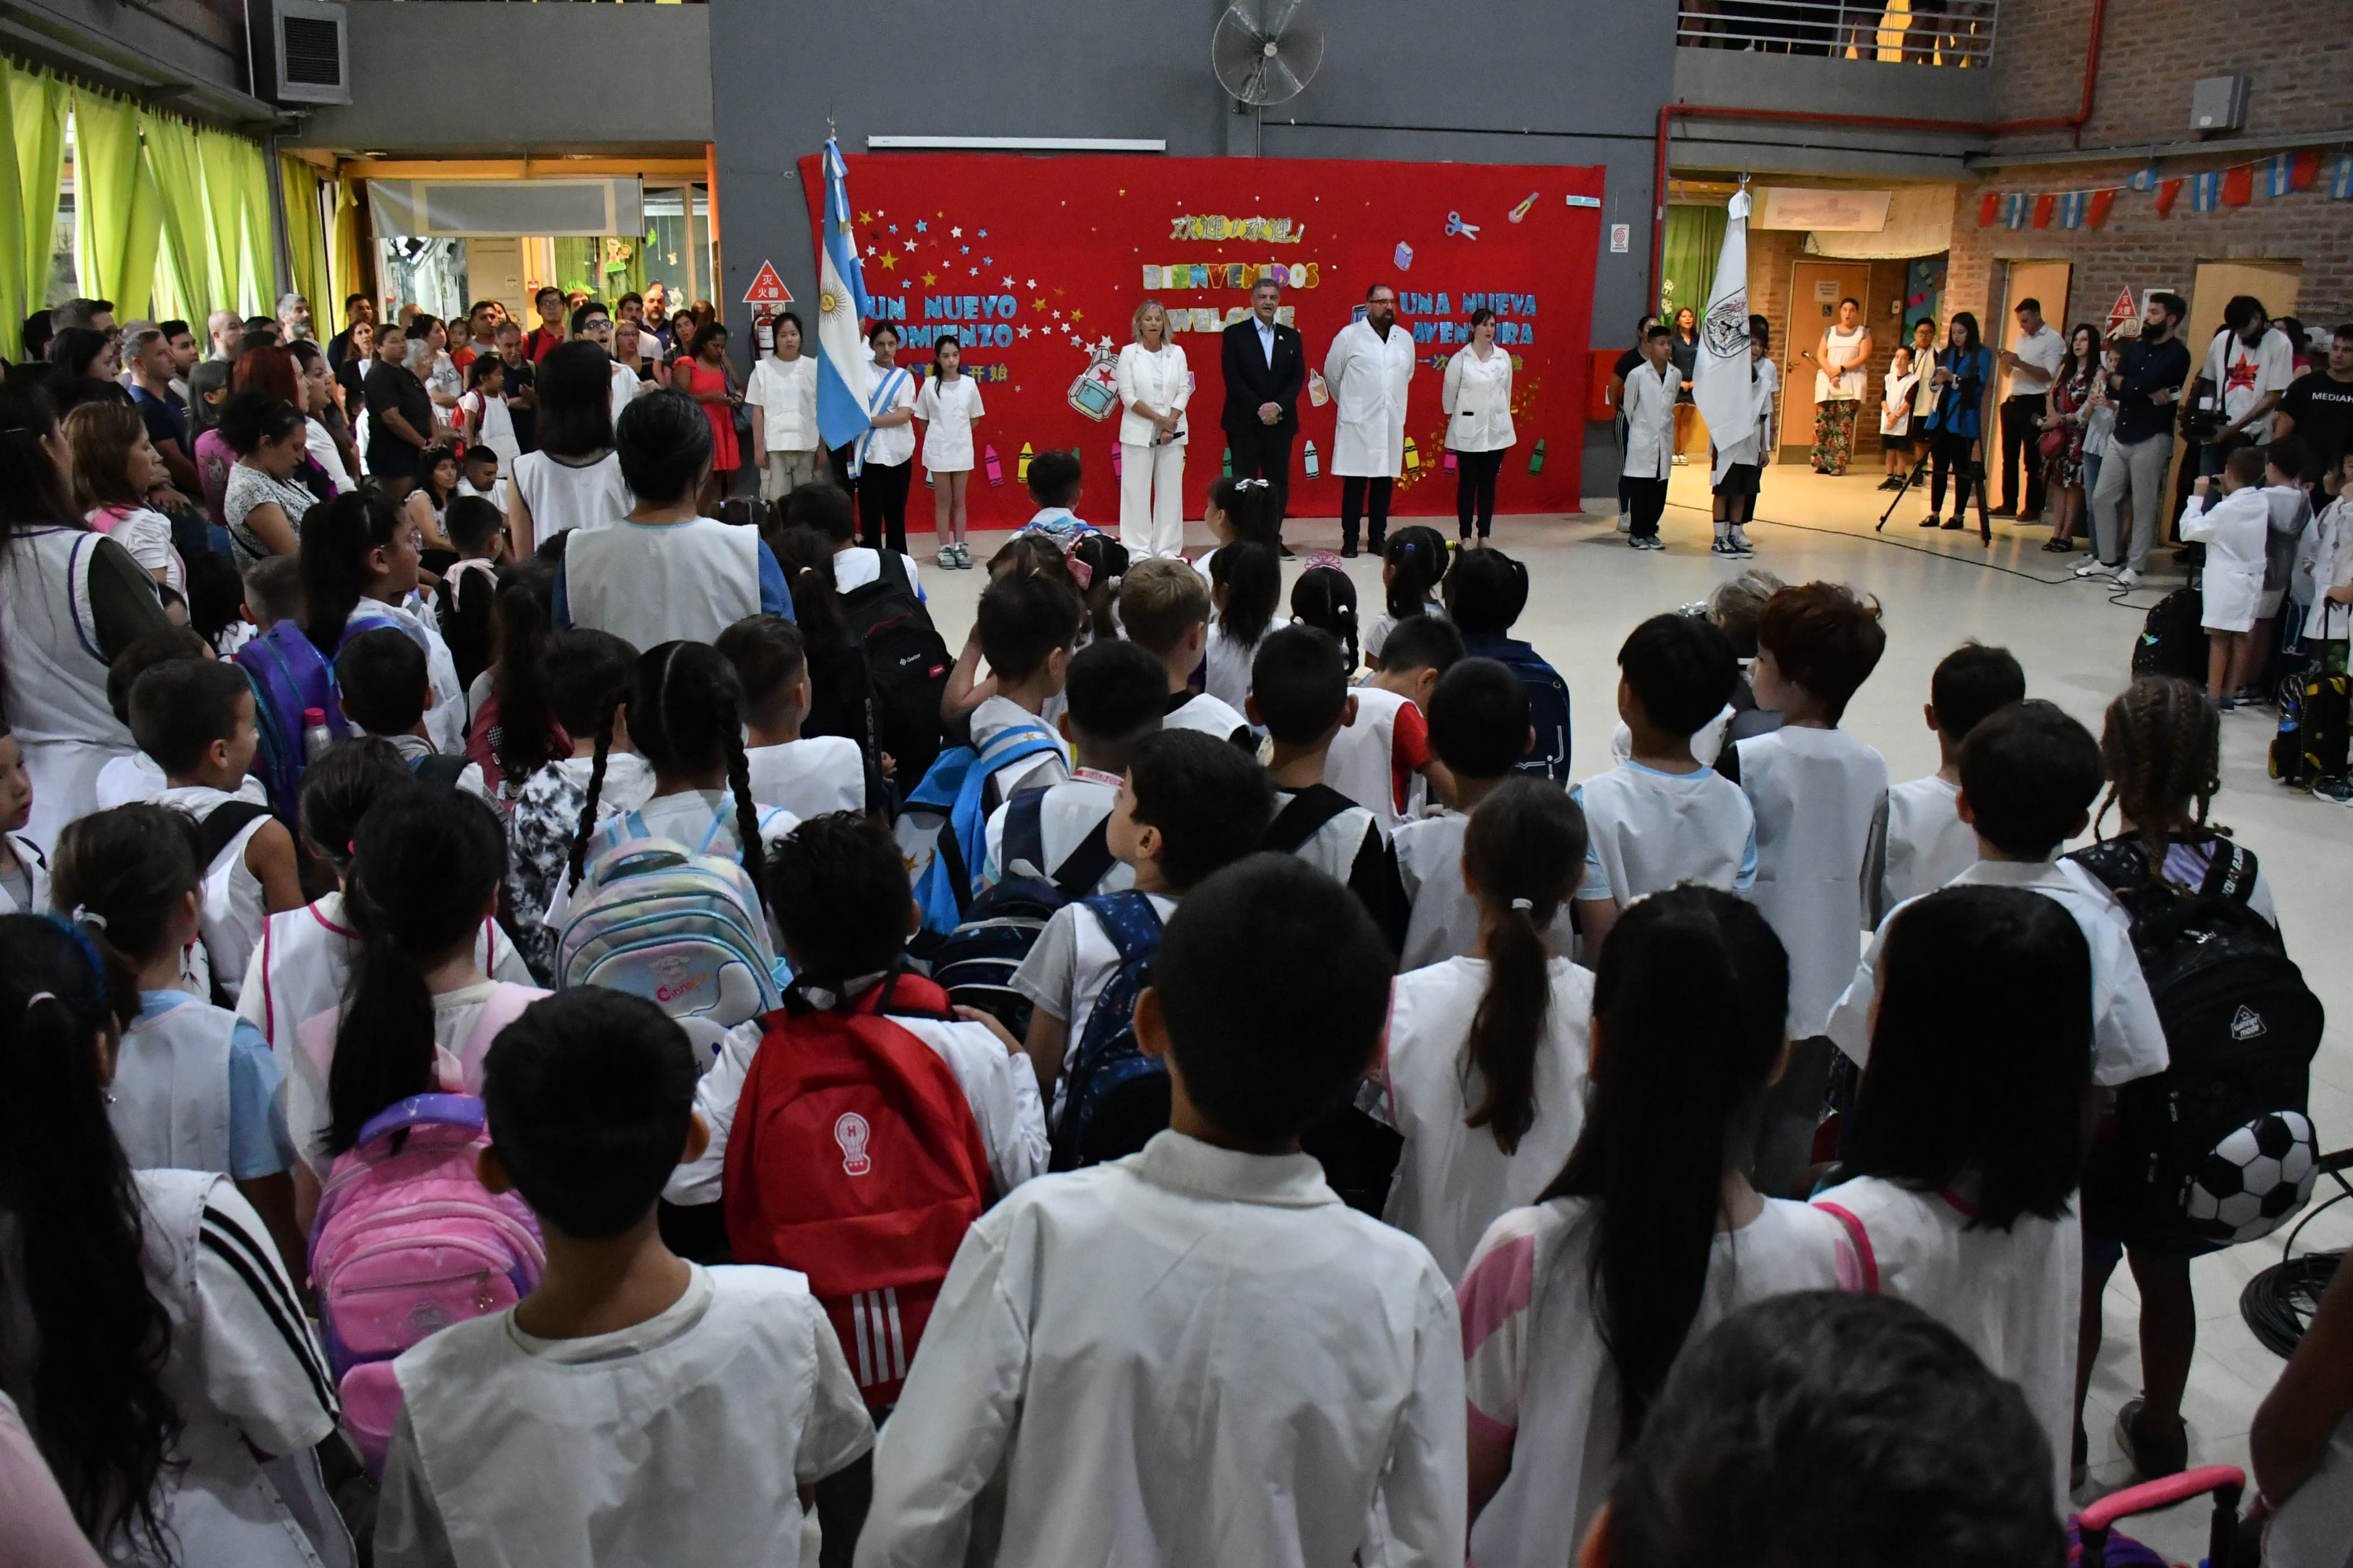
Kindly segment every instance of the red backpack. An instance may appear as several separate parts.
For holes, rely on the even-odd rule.
[[[881,1015],[884,1009],[943,1018],[952,1016],[946,994],[929,981],[902,973],[840,1009],[773,1012],[745,1078],[726,1150],[722,1204],[735,1261],[785,1267],[803,1272],[828,1312],[870,1406],[894,1404],[951,1261],[990,1194],[989,1164],[974,1115],[952,1071],[928,1044]]]

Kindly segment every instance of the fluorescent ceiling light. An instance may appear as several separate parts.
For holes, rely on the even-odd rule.
[[[973,150],[1040,152],[1166,153],[1166,139],[1022,137],[1010,136],[908,135],[871,135],[865,140],[869,150]]]

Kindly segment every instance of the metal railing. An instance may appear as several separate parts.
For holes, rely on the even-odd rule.
[[[1682,47],[1726,48],[1959,68],[1985,68],[1994,48],[1998,0],[1896,0],[1892,4],[1862,4],[1849,0],[1679,0],[1677,42]]]

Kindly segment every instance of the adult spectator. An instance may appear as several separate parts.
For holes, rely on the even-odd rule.
[[[50,363],[58,367],[67,379],[92,378],[111,381],[121,370],[119,352],[109,332],[88,327],[68,326],[58,329],[50,341],[47,356]]]
[[[503,394],[519,453],[527,454],[536,449],[535,426],[536,398],[536,366],[523,351],[523,329],[512,319],[502,319],[496,329],[497,350],[505,365]]]
[[[614,331],[611,314],[601,302],[591,299],[572,310],[570,328],[574,340],[590,342],[607,354],[607,372],[611,416],[617,426],[621,413],[637,395],[642,383],[634,369],[617,363],[612,356]]]
[[[1861,303],[1852,297],[1840,300],[1834,323],[1825,328],[1812,356],[1817,365],[1816,397],[1816,434],[1810,458],[1814,471],[1837,477],[1845,474],[1852,453],[1854,430],[1864,393],[1873,346],[1870,327],[1861,321]]]
[[[2010,392],[2000,406],[2001,500],[1990,514],[2030,521],[2041,519],[2046,502],[2046,474],[2037,451],[2043,421],[2049,412],[2049,395],[2053,377],[2068,350],[2063,335],[2045,323],[2038,299],[2021,300],[2015,311],[2020,332],[2010,348],[2000,353],[2000,363],[2010,374]],[[2021,510],[2019,483],[2021,454],[2025,464],[2025,506]]]
[[[425,386],[437,420],[447,427],[462,395],[464,385],[447,350],[448,335],[444,322],[429,313],[419,313],[405,328],[410,345],[405,363]]]
[[[153,578],[121,545],[88,529],[73,502],[64,459],[68,447],[47,394],[29,380],[13,375],[0,384],[0,659],[5,661],[6,713],[32,785],[34,803],[22,836],[53,851],[60,827],[96,808],[95,779],[107,763],[135,752],[131,734],[108,704],[106,686],[109,664],[135,640],[169,626]]]
[[[186,378],[198,359],[198,348],[188,322],[181,320],[169,320],[158,324],[172,355],[173,371],[168,385],[185,407],[188,395]]]
[[[1932,462],[1929,512],[1919,526],[1937,527],[1948,480],[1952,479],[1954,498],[1951,514],[1940,525],[1948,531],[1963,529],[1973,481],[1981,487],[1984,479],[1981,454],[1981,414],[1986,386],[1992,371],[1992,354],[1983,347],[1975,314],[1959,310],[1949,321],[1947,346],[1937,353],[1930,375],[1936,400],[1927,420]]]
[[[633,290],[622,294],[614,306],[616,361],[639,373],[641,380],[645,375],[645,361],[652,356],[654,335],[645,321],[645,306],[642,295]],[[624,326],[635,326],[638,331],[638,353],[626,355],[618,351],[624,346],[621,334]]]
[[[2189,305],[2177,294],[2159,291],[2150,296],[2138,337],[2126,342],[2106,384],[2117,415],[2091,500],[2094,559],[2075,569],[2078,578],[2114,573],[2122,586],[2137,585],[2157,538],[2160,514],[2168,501],[2176,405],[2192,367],[2189,353],[2177,339]],[[2132,508],[2128,545],[2122,532],[2126,501]]]
[[[2271,437],[2272,413],[2294,378],[2294,351],[2286,334],[2274,328],[2260,301],[2251,296],[2236,296],[2224,308],[2224,329],[2210,344],[2200,374],[2214,386],[2223,421],[2202,448],[2200,473],[2209,475],[2220,474],[2230,453],[2242,447],[2265,444]]]
[[[1115,374],[1124,408],[1118,436],[1123,451],[1120,479],[1120,536],[1132,559],[1181,556],[1183,539],[1182,482],[1188,428],[1185,416],[1191,388],[1184,351],[1168,341],[1166,310],[1157,299],[1145,299],[1132,316],[1133,340],[1122,348]]]
[[[183,400],[173,392],[169,382],[176,359],[162,329],[149,327],[132,333],[127,345],[131,360],[131,397],[174,487],[188,494],[199,493],[201,486]]]
[[[1221,343],[1221,374],[1226,395],[1220,423],[1228,437],[1235,479],[1265,478],[1273,484],[1279,524],[1287,509],[1291,453],[1298,430],[1297,402],[1307,375],[1303,342],[1295,328],[1276,321],[1282,289],[1271,278],[1262,277],[1253,285],[1250,316],[1224,329]],[[1280,548],[1283,558],[1293,556],[1288,545]]]
[[[257,333],[263,334],[269,344],[282,347],[283,329],[274,317],[258,315],[244,319],[242,324],[245,339],[250,339]]]
[[[1366,517],[1367,544],[1377,554],[1385,546],[1388,514],[1395,480],[1402,469],[1408,387],[1416,364],[1412,334],[1397,325],[1395,290],[1385,282],[1376,282],[1366,290],[1366,313],[1336,333],[1324,361],[1324,374],[1335,404],[1335,430],[1330,471],[1343,479],[1342,513],[1343,557],[1356,556],[1358,517]]]
[[[775,351],[755,360],[745,395],[752,410],[754,456],[761,469],[760,492],[763,500],[777,504],[814,479],[819,437],[816,416],[816,360],[802,353],[803,328],[797,313],[786,310],[774,321]]]
[[[645,292],[643,305],[643,321],[657,341],[667,348],[671,331],[668,313],[668,289],[660,280],[655,280],[649,283]]]
[[[1446,447],[1457,455],[1457,511],[1461,549],[1484,544],[1490,537],[1494,511],[1497,479],[1505,451],[1516,442],[1510,409],[1513,378],[1512,354],[1495,347],[1496,312],[1482,306],[1471,315],[1472,342],[1451,358],[1444,371],[1442,405],[1448,419]]]
[[[2303,478],[2308,487],[2316,482],[2353,441],[2353,321],[2336,326],[2326,363],[2312,374],[2296,378],[2283,395],[2273,416],[2273,440],[2293,433],[2304,439],[2308,456]]]
[[[1632,489],[1628,479],[1622,472],[1630,432],[1624,413],[1626,377],[1646,359],[1643,349],[1651,328],[1658,323],[1660,317],[1648,311],[1639,318],[1634,346],[1621,353],[1613,364],[1609,392],[1609,405],[1616,413],[1612,425],[1620,472],[1617,489],[1619,507],[1618,531],[1624,534],[1631,531]]]
[[[294,479],[308,457],[308,421],[298,406],[252,387],[234,393],[224,408],[218,428],[237,455],[225,488],[221,508],[240,571],[266,556],[297,553],[301,519],[317,498]]]
[[[699,405],[712,431],[712,453],[702,484],[701,502],[707,513],[715,516],[732,484],[742,457],[734,425],[735,411],[742,400],[725,354],[729,333],[724,324],[714,320],[696,331],[691,355],[673,367],[672,388]],[[634,367],[616,363],[614,375],[617,431],[619,408],[627,405],[619,389],[626,379],[629,398],[636,397],[639,383]]]
[[[157,582],[184,602],[187,594],[185,564],[174,547],[172,521],[149,505],[149,496],[160,479],[158,464],[139,414],[129,405],[112,402],[90,402],[76,407],[63,420],[63,429],[70,448],[76,504],[85,508],[84,521],[124,547]]]
[[[280,296],[276,307],[276,317],[283,344],[312,338],[312,316],[309,301],[301,293],[290,292]]]
[[[25,363],[46,363],[47,347],[54,335],[55,327],[50,310],[43,310],[32,313],[26,318],[21,334]]]
[[[331,367],[341,376],[344,363],[351,358],[351,341],[354,329],[364,324],[373,329],[375,317],[374,301],[364,293],[353,293],[343,302],[344,326],[328,343],[326,352]],[[357,357],[364,362],[368,354],[364,351]]]
[[[534,308],[540,318],[540,324],[530,331],[525,339],[525,354],[536,365],[569,339],[565,327],[566,306],[563,291],[552,286],[543,286],[534,294]]]
[[[111,336],[116,328],[113,302],[108,300],[78,297],[52,309],[52,327],[58,331],[71,327],[90,330]]]
[[[610,393],[611,362],[598,343],[584,341],[563,345],[536,367],[536,450],[526,451],[516,462],[510,489],[508,520],[517,557],[530,556],[540,544],[571,529],[610,527],[634,506],[616,458]]]
[[[357,460],[350,428],[334,399],[335,384],[319,344],[309,339],[298,339],[291,347],[301,398],[298,405],[306,416],[306,452],[338,495],[356,488],[353,477]]]
[[[461,374],[475,359],[496,353],[495,334],[497,323],[496,308],[490,300],[478,300],[470,308],[468,314],[468,338],[451,354],[453,367]]]
[[[377,362],[366,376],[364,390],[369,426],[365,456],[366,469],[395,500],[403,500],[417,482],[419,455],[434,442],[432,402],[421,380],[406,367],[411,341],[404,331],[389,327],[382,333]]]
[[[206,334],[212,359],[226,363],[233,361],[236,356],[237,344],[245,331],[243,323],[234,311],[222,309],[212,311],[206,319]]]
[[[354,322],[337,341],[344,344],[345,355],[334,370],[335,380],[342,392],[343,406],[356,434],[360,430],[360,422],[364,411],[364,390],[366,374],[375,359],[375,329],[373,321],[362,321]]]
[[[1697,357],[1696,318],[1694,309],[1688,306],[1677,309],[1672,321],[1671,363],[1681,378],[1682,385],[1674,409],[1672,466],[1684,466],[1691,426],[1697,417],[1694,389]]]
[[[2081,322],[2068,334],[2067,350],[2052,379],[2043,426],[2060,435],[2056,451],[2043,457],[2039,443],[2029,459],[2042,464],[2052,510],[2052,534],[2042,548],[2051,552],[2068,552],[2073,536],[2083,521],[2085,500],[2085,436],[2095,406],[2094,391],[2100,385],[2101,342],[2097,327]]]

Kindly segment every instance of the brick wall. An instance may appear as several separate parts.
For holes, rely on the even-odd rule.
[[[1772,323],[1775,362],[1787,367],[1797,348],[1811,347],[1822,329],[1819,310],[1810,310],[1793,325],[1790,289],[1795,263],[1808,258],[1803,231],[1750,230],[1747,271],[1751,310]],[[1870,262],[1865,320],[1873,330],[1874,353],[1862,417],[1858,420],[1855,448],[1857,466],[1867,453],[1875,464],[1879,453],[1876,403],[1887,367],[1901,340],[1899,321],[1886,312],[1889,300],[1903,298],[1907,264],[1900,259]],[[1810,442],[1812,430],[1784,425],[1783,446],[1803,446]],[[1797,374],[1810,377],[1811,369],[1799,360]]]

